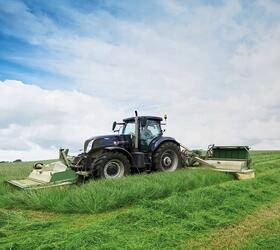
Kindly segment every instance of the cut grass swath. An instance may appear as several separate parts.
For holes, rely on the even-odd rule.
[[[76,186],[32,191],[25,191],[21,190],[16,192],[12,192],[4,194],[0,197],[1,205],[6,208],[13,207],[28,209],[44,210],[60,212],[77,213],[102,212],[138,203],[141,199],[150,200],[167,197],[176,192],[184,192],[198,188],[223,182],[233,180],[233,176],[223,173],[215,172],[208,170],[188,170],[184,169],[173,173],[158,173],[147,175],[142,175],[132,176],[116,180],[107,180],[93,181],[80,186]]]

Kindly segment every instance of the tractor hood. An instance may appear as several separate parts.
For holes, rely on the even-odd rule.
[[[84,151],[85,153],[92,149],[93,148],[98,149],[96,148],[101,148],[113,146],[119,146],[122,144],[129,144],[130,140],[131,140],[129,135],[105,135],[101,136],[98,136],[87,139],[84,144]]]

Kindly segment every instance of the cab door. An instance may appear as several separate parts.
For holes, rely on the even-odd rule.
[[[140,151],[144,152],[148,152],[148,149],[150,144],[153,139],[161,135],[162,133],[161,127],[160,125],[160,121],[155,120],[143,119],[140,123]]]

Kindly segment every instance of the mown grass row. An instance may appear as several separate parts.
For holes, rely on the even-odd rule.
[[[198,239],[212,231],[241,221],[245,216],[255,211],[261,206],[280,199],[279,191],[280,181],[280,160],[274,162],[274,168],[272,173],[269,163],[259,164],[258,168],[266,169],[267,174],[260,175],[255,179],[243,181],[231,181],[194,189],[184,192],[172,192],[168,197],[160,199],[140,199],[136,205],[123,212],[119,212],[112,216],[104,216],[96,220],[95,216],[81,215],[77,217],[73,215],[60,215],[61,217],[48,220],[42,220],[34,219],[32,224],[27,218],[20,222],[20,233],[17,229],[16,223],[20,219],[8,219],[3,222],[2,234],[7,236],[0,238],[0,243],[8,247],[14,246],[23,249],[35,248],[39,246],[43,249],[155,249],[187,249],[193,247],[189,244],[189,240]],[[29,237],[36,232],[36,238]]]
[[[191,170],[184,169],[171,173],[157,173],[146,175],[137,175],[115,180],[106,180],[92,181],[79,186],[74,186],[54,188],[42,190],[24,191],[23,190],[3,193],[0,199],[0,206],[7,208],[15,207],[19,208],[28,209],[39,210],[39,209],[58,212],[77,213],[83,213],[102,212],[138,203],[141,199],[150,200],[162,198],[169,196],[173,193],[180,192],[184,192],[198,188],[223,182],[233,180],[233,176],[228,174],[215,172],[208,170]]]
[[[253,160],[253,165],[255,165],[260,163],[262,164],[268,161],[275,160],[276,160],[280,159],[280,151],[253,151],[250,153]]]
[[[278,218],[270,220],[269,220],[264,224],[260,230],[254,232],[248,239],[244,244],[239,247],[240,250],[262,249],[267,249],[274,250],[272,249],[278,250],[280,245],[280,236],[279,238],[280,232],[280,219],[278,216]]]
[[[280,151],[274,151],[270,153],[268,152],[260,153],[262,152],[253,152],[252,155],[253,162],[252,163],[252,167],[256,172],[256,176],[266,174],[271,174],[268,172],[272,171],[276,171],[280,168],[279,164],[280,160]]]
[[[0,166],[0,195],[0,207],[5,208],[11,208],[13,207],[25,209],[42,210],[71,213],[89,213],[102,212],[136,204],[143,200],[152,200],[167,197],[175,193],[181,193],[200,188],[228,181],[233,180],[233,176],[227,174],[204,170],[189,170],[185,169],[172,173],[156,173],[148,175],[142,175],[132,176],[116,180],[108,180],[92,181],[83,185],[77,186],[64,187],[33,191],[29,191],[17,190],[4,182],[8,179],[27,176],[30,171],[32,163],[18,163],[7,166]],[[253,166],[257,171],[257,175],[262,174],[270,170],[275,170],[279,164],[278,161],[280,154],[277,152],[269,153],[267,152],[263,153],[255,152],[252,154],[253,160]]]
[[[147,227],[152,231],[157,231],[157,235],[146,236],[143,243],[150,248],[165,249],[172,248],[176,245],[185,250],[188,246],[188,240],[195,238],[208,233],[215,229],[224,227],[241,220],[245,216],[251,213],[261,206],[279,198],[280,170],[272,175],[262,176],[255,179],[237,182],[230,182],[209,187],[194,190],[190,192],[174,194],[164,200],[144,201],[138,214],[132,211],[130,215],[119,215],[115,220],[111,220],[111,224],[107,224],[109,227],[114,225],[120,225],[119,230],[125,230],[124,224],[128,227],[134,228],[134,233]],[[153,241],[156,237],[157,241]],[[280,160],[277,165],[280,165]]]

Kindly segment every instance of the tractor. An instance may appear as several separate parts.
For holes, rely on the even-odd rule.
[[[107,179],[119,178],[131,174],[136,173],[157,171],[170,172],[174,171],[182,167],[188,167],[188,169],[196,169],[199,167],[212,169],[216,171],[228,172],[233,174],[239,179],[245,179],[254,178],[255,174],[254,170],[250,168],[251,159],[248,146],[219,146],[211,145],[207,151],[201,150],[190,150],[178,142],[174,138],[164,136],[162,126],[166,124],[167,115],[164,116],[164,122],[161,117],[151,116],[139,116],[135,110],[135,117],[123,119],[123,122],[113,122],[112,130],[116,133],[112,135],[96,136],[85,141],[84,145],[83,152],[76,156],[68,156],[68,149],[59,149],[59,161],[50,163],[46,165],[40,162],[34,163],[32,171],[27,178],[18,180],[7,180],[10,184],[23,189],[35,189],[66,185],[75,183],[79,180],[94,179],[102,178]]]
[[[164,123],[162,117],[150,116],[139,116],[135,110],[135,117],[123,119],[123,122],[113,122],[112,130],[118,134],[93,137],[85,141],[83,152],[73,159],[71,167],[78,175],[87,177],[102,178],[115,178],[125,176],[131,173],[158,171],[174,171],[182,166],[182,160],[180,148],[180,144],[173,138],[163,136],[163,132],[162,125],[166,124],[167,115],[164,118]]]

